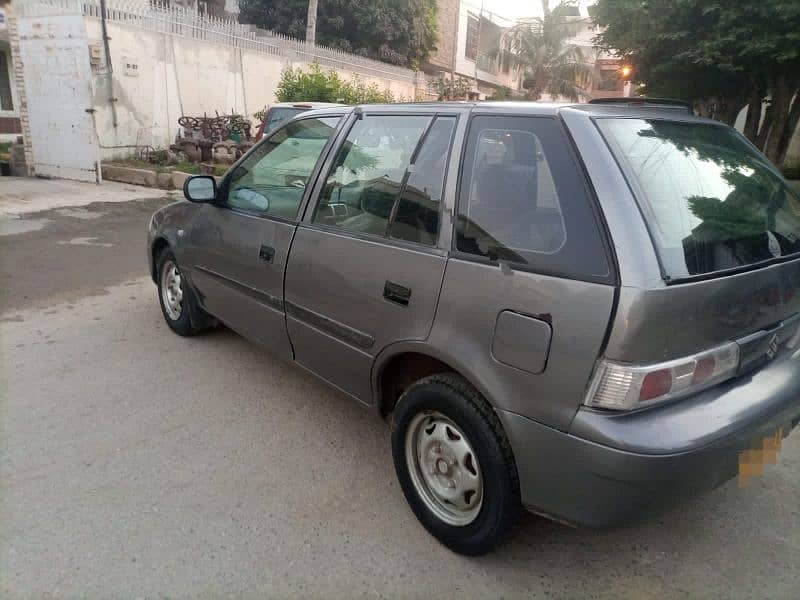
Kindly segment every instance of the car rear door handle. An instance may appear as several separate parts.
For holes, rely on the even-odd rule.
[[[272,247],[264,245],[261,245],[259,252],[259,259],[270,264],[273,263],[275,255],[275,249]]]
[[[411,295],[411,289],[388,280],[387,280],[384,287],[383,296],[387,300],[402,306],[408,306]]]

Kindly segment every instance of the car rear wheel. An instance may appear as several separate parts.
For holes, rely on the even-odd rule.
[[[404,493],[414,513],[427,530],[449,548],[461,554],[478,555],[486,553],[502,540],[516,520],[520,511],[518,476],[510,446],[498,419],[488,402],[462,377],[451,373],[429,376],[415,383],[404,392],[394,411],[392,429],[392,445],[395,468]]]

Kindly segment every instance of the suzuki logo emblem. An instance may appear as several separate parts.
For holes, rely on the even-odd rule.
[[[773,359],[776,355],[778,351],[779,347],[779,340],[777,334],[773,334],[766,352],[766,354],[769,359]]]

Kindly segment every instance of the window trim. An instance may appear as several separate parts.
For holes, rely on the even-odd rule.
[[[602,217],[598,218],[602,213],[593,187],[580,154],[577,150],[568,128],[558,115],[487,111],[479,108],[470,112],[461,144],[453,210],[449,256],[455,259],[498,267],[507,266],[512,270],[555,277],[570,280],[618,286],[618,269],[617,262],[607,225]],[[492,260],[487,257],[462,251],[457,248],[457,231],[462,193],[465,177],[467,149],[474,126],[474,120],[481,117],[518,118],[549,120],[555,122],[563,137],[567,153],[576,167],[576,174],[585,192],[586,199],[606,258],[608,273],[604,275],[596,275],[569,270],[522,264],[505,260]]]
[[[341,113],[318,115],[308,115],[304,112],[292,118],[259,142],[232,165],[218,186],[218,193],[213,205],[219,209],[251,217],[260,218],[288,224],[295,224],[300,223],[311,193],[316,184],[322,164],[326,159],[334,142],[338,139],[341,132],[342,125],[347,119],[348,113]],[[262,145],[266,143],[283,129],[291,124],[299,121],[324,118],[337,118],[338,122],[333,132],[322,149],[309,176],[309,181],[312,185],[307,185],[302,196],[297,210],[293,219],[232,206],[227,203],[231,177],[235,171],[248,156]]]
[[[309,229],[349,236],[361,240],[386,243],[402,248],[429,251],[437,255],[447,254],[449,250],[439,245],[443,229],[442,227],[445,210],[447,185],[460,119],[464,113],[450,110],[415,110],[409,111],[401,110],[379,111],[361,110],[357,107],[350,115],[347,123],[343,123],[334,147],[330,149],[316,179],[312,192],[304,208],[299,224]],[[321,196],[324,185],[330,175],[340,149],[346,141],[356,122],[366,117],[393,117],[395,116],[425,116],[430,118],[430,122],[418,141],[411,158],[415,159],[429,131],[439,117],[450,117],[455,119],[448,149],[448,159],[445,165],[442,186],[442,197],[439,203],[439,219],[435,242],[431,245],[390,237],[389,232],[394,212],[410,175],[407,171],[401,183],[401,190],[387,222],[387,228],[382,235],[356,231],[313,221]]]

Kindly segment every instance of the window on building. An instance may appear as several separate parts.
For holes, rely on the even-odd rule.
[[[624,83],[619,75],[618,71],[615,67],[614,69],[601,69],[599,72],[599,80],[594,89],[600,91],[622,92],[624,89]]]
[[[474,62],[477,58],[479,39],[479,35],[480,25],[479,18],[469,14],[467,22],[465,57]]]
[[[4,52],[0,50],[0,110],[9,111],[13,110],[13,102],[10,77],[10,61],[8,55]]]

